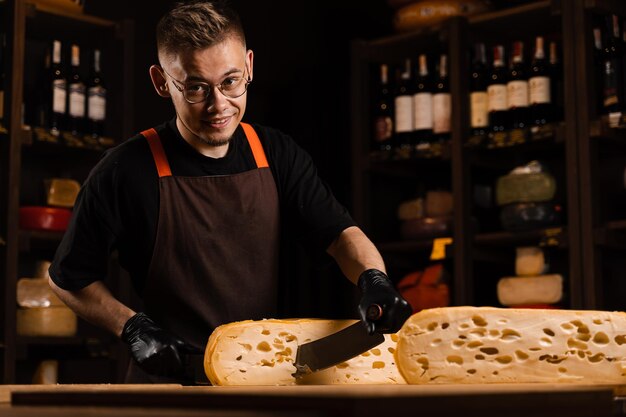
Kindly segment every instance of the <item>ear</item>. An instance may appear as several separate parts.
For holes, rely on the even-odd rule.
[[[149,69],[149,73],[154,87],[157,93],[162,97],[169,98],[170,94],[167,81],[160,67],[156,65],[152,65]]]
[[[250,48],[247,52],[246,57],[247,64],[249,71],[248,77],[251,82],[253,78],[253,59],[254,55],[252,50]]]

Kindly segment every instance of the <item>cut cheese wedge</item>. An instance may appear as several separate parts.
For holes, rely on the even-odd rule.
[[[205,351],[204,366],[207,377],[213,385],[286,385],[309,384],[388,384],[405,383],[398,371],[393,355],[397,339],[396,335],[385,335],[385,342],[378,346],[348,361],[296,380],[292,375],[296,370],[294,364],[298,346],[334,333],[352,324],[355,320],[293,319],[286,320],[267,319],[267,320],[236,322],[220,326],[211,334]]]
[[[426,310],[415,314],[407,320],[398,334],[399,338],[395,355],[399,371],[409,384],[440,383],[572,382],[589,383],[626,383],[626,314],[622,312],[561,310],[511,309],[484,307],[449,307]]]

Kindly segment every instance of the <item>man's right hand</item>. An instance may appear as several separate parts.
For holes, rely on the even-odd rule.
[[[122,340],[129,345],[130,351],[133,358],[142,370],[153,375],[176,377],[184,376],[183,354],[203,353],[201,350],[189,345],[185,341],[161,328],[144,313],[137,313],[125,323],[121,336]]]

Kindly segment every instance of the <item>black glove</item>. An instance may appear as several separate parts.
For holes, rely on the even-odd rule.
[[[132,357],[143,371],[155,375],[173,377],[184,377],[185,354],[202,353],[201,350],[189,345],[178,337],[162,329],[144,313],[137,313],[126,322],[122,332],[121,339],[129,345]]]
[[[361,318],[367,325],[370,334],[379,333],[393,333],[397,332],[412,313],[412,309],[408,302],[399,294],[386,274],[379,270],[375,269],[368,269],[361,274],[358,280],[358,286],[361,291],[361,299],[358,307]]]

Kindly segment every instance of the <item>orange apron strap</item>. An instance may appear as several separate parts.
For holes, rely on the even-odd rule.
[[[254,158],[256,162],[257,168],[265,168],[269,166],[265,153],[258,136],[254,129],[250,124],[244,123],[240,123],[243,129],[249,144],[252,150]]]
[[[155,129],[151,128],[140,133],[147,139],[158,171],[159,178],[163,177],[172,176],[169,164],[166,156],[159,136]]]

